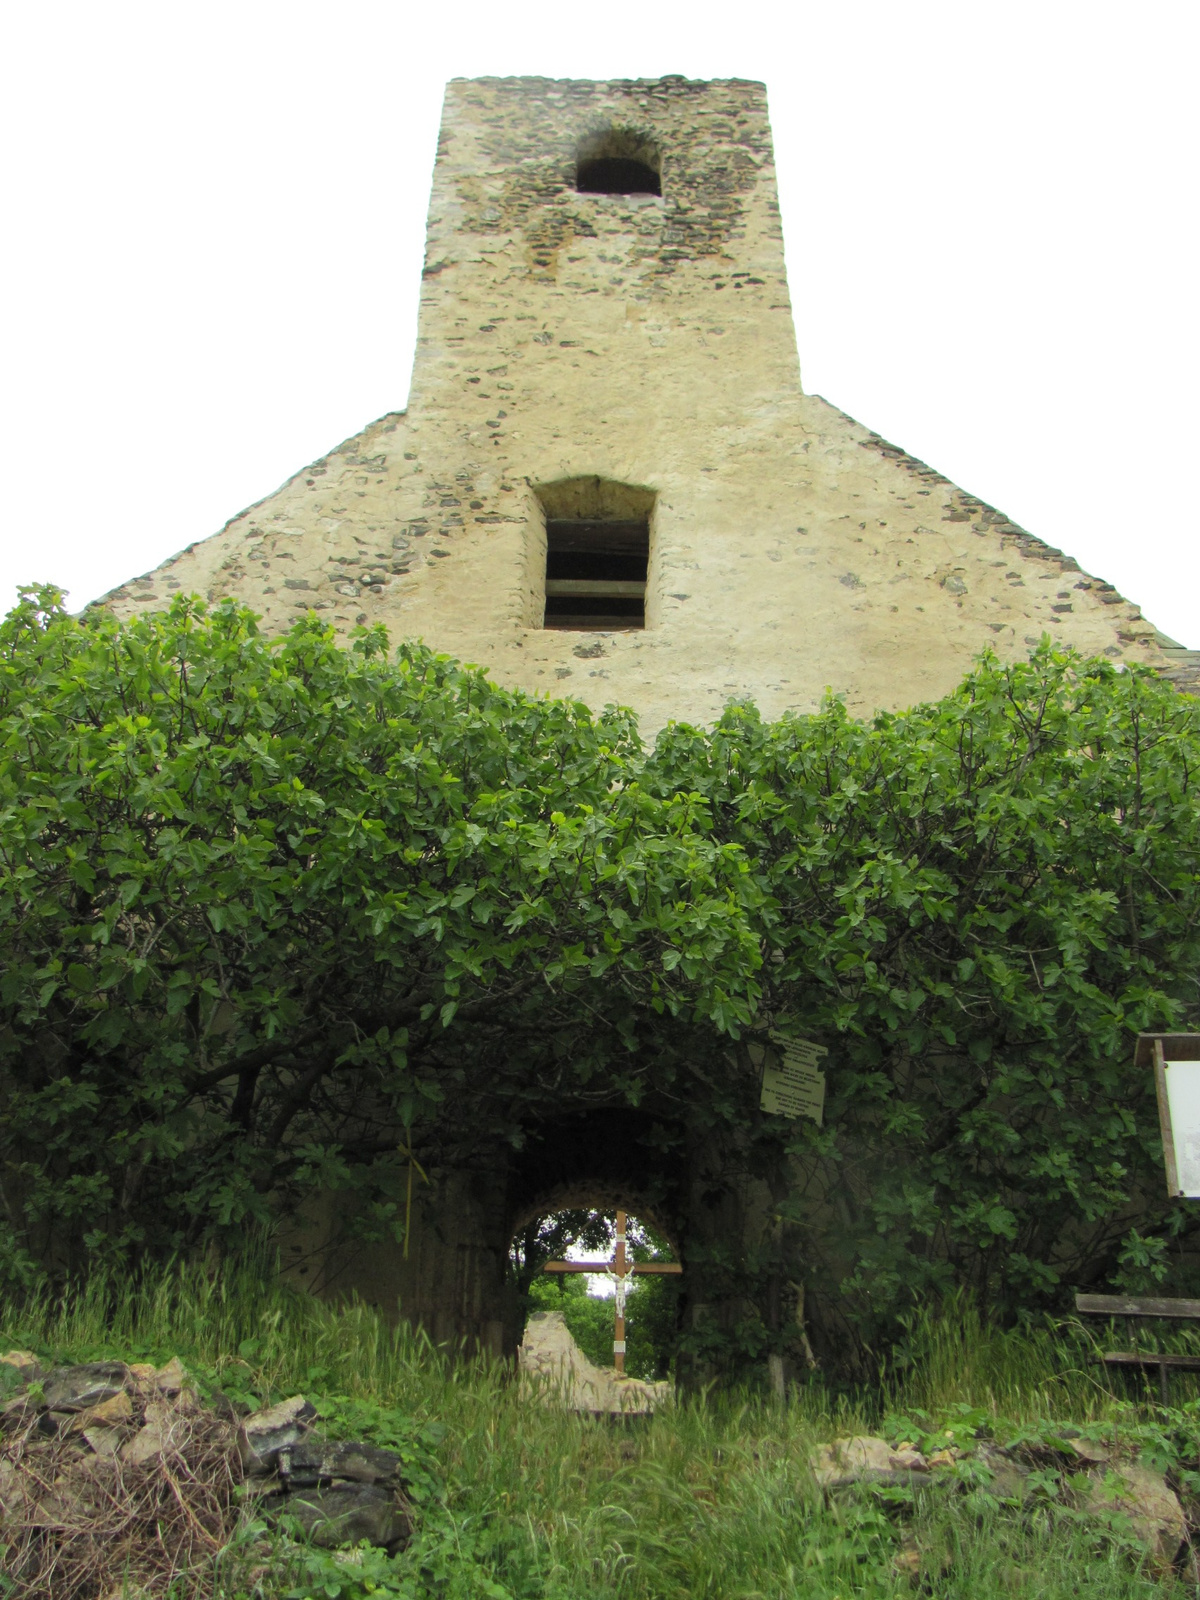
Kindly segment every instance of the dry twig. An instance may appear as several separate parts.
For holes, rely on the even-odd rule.
[[[242,1477],[233,1424],[200,1407],[186,1390],[174,1402],[134,1396],[134,1416],[112,1441],[126,1446],[147,1423],[161,1434],[161,1449],[141,1462],[95,1452],[79,1432],[64,1430],[49,1438],[40,1430],[36,1407],[9,1409],[0,1454],[0,1539],[6,1547],[4,1563],[11,1600],[117,1600],[118,1595],[165,1597],[177,1581],[186,1576],[188,1594],[198,1600],[213,1595],[217,1554],[229,1543],[239,1518],[236,1488]]]

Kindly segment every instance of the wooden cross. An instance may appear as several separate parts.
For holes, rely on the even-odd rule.
[[[626,1255],[626,1213],[621,1209],[617,1212],[615,1253],[612,1262],[582,1261],[548,1261],[543,1269],[545,1272],[604,1274],[615,1277],[614,1326],[614,1364],[618,1373],[624,1373],[625,1353],[625,1297],[628,1277],[632,1274],[681,1274],[682,1266],[673,1262],[634,1262]]]

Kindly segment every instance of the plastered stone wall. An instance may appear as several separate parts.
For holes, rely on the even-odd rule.
[[[648,734],[672,718],[710,723],[730,698],[753,697],[767,716],[814,709],[829,686],[859,715],[947,693],[985,645],[1006,657],[1023,656],[1044,633],[1087,652],[1178,667],[1138,608],[996,512],[802,388],[785,272],[765,89],[755,82],[663,80],[601,83],[520,78],[455,81],[448,86],[430,209],[417,353],[408,412],[379,419],[209,538],[110,595],[121,614],[161,605],[177,590],[244,599],[279,629],[311,607],[345,633],[366,622],[484,665],[506,686],[635,707]],[[540,627],[546,537],[536,487],[589,475],[654,491],[645,631],[564,633]],[[573,185],[576,149],[610,128],[625,129],[661,157],[663,197],[578,194]]]

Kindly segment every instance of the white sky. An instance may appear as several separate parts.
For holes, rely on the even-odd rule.
[[[1189,0],[1123,6],[1055,0],[716,4],[422,3],[67,3],[10,10],[0,74],[7,241],[0,256],[0,432],[7,474],[0,531],[0,610],[23,581],[58,581],[77,606],[202,536],[381,413],[404,405],[410,370],[426,205],[444,80],[456,75],[756,77],[768,82],[804,383],[1115,584],[1169,635],[1200,648],[1200,547],[1193,459],[1196,438],[1195,87],[1200,10]]]

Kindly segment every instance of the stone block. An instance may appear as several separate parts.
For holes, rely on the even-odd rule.
[[[624,1415],[652,1412],[670,1398],[673,1386],[664,1382],[648,1382],[616,1373],[615,1369],[596,1367],[577,1346],[560,1312],[550,1311],[530,1316],[519,1352],[519,1371],[524,1388],[539,1399],[580,1411]]]
[[[272,1520],[291,1519],[315,1545],[327,1548],[355,1544],[364,1541],[394,1552],[411,1538],[412,1525],[404,1504],[396,1494],[374,1484],[338,1483],[330,1487],[268,1497],[262,1503],[262,1509]]]
[[[266,1474],[275,1468],[281,1450],[297,1445],[308,1434],[317,1410],[302,1396],[296,1396],[247,1417],[241,1422],[238,1435],[239,1450],[246,1472],[252,1476]]]
[[[132,1379],[127,1364],[120,1362],[101,1362],[78,1365],[56,1370],[46,1380],[44,1386],[45,1403],[51,1411],[80,1412],[104,1403],[123,1391]]]

